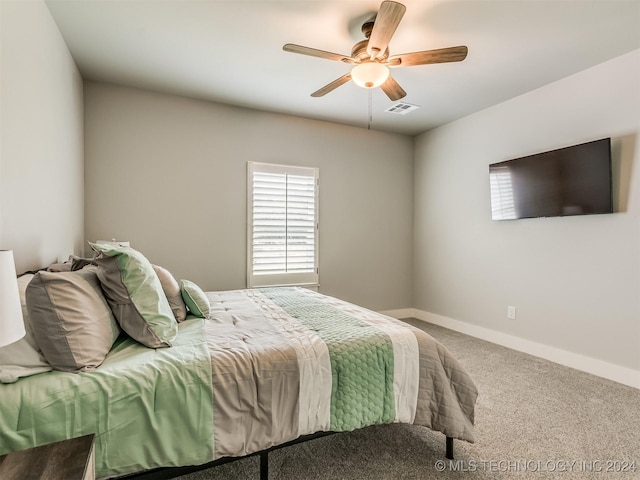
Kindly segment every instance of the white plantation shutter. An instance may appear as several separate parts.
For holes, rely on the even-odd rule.
[[[318,169],[313,168],[266,164],[249,162],[248,185],[248,287],[274,285],[318,285]]]

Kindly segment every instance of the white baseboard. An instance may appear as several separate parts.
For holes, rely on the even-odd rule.
[[[608,362],[528,340],[494,330],[453,319],[414,308],[403,309],[387,311],[382,313],[395,318],[414,318],[478,338],[566,366],[636,388],[640,388],[640,371],[617,365]]]
[[[396,319],[417,318],[415,315],[416,309],[410,308],[401,309],[384,311],[378,312]]]

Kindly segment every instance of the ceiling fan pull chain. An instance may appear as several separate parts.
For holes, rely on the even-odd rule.
[[[372,89],[368,89],[368,114],[369,112],[368,119],[368,128],[366,129],[370,130],[371,129],[372,117]]]

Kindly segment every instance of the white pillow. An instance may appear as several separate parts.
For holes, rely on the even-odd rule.
[[[25,337],[14,343],[0,348],[0,383],[14,383],[20,378],[43,372],[51,371],[52,369],[39,350],[34,339],[32,328],[26,306],[26,287],[34,276],[33,274],[26,274],[18,278],[18,284],[24,322],[26,333]]]

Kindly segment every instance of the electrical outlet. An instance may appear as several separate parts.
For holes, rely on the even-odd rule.
[[[512,306],[508,306],[507,309],[507,318],[514,320],[516,319],[516,307]]]

